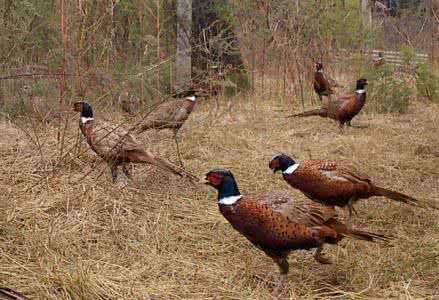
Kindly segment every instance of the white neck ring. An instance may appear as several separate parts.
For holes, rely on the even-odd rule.
[[[236,203],[236,202],[242,198],[242,195],[238,195],[236,196],[232,196],[224,197],[218,200],[218,203],[224,205],[232,205]]]
[[[296,164],[292,165],[289,167],[284,171],[283,170],[283,174],[287,174],[287,175],[291,174],[295,172],[299,166],[299,164],[298,163],[294,163]]]
[[[80,117],[80,120],[82,124],[85,124],[90,121],[93,121],[94,119],[93,117],[89,118],[91,117]]]

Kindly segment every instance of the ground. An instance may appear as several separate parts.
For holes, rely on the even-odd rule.
[[[0,153],[3,161],[0,176],[0,284],[17,290],[35,299],[272,299],[271,292],[278,273],[276,265],[234,230],[220,214],[216,202],[216,192],[209,187],[180,179],[149,166],[133,165],[134,179],[124,187],[112,184],[109,170],[87,148],[83,142],[78,146],[77,116],[71,116],[61,154],[55,124],[45,128],[19,123],[1,122]],[[409,194],[424,201],[439,202],[439,106],[415,101],[406,115],[362,114],[352,122],[354,126],[340,133],[332,121],[316,117],[304,119],[284,119],[290,104],[249,97],[235,100],[232,116],[208,112],[215,106],[201,99],[196,110],[180,132],[182,155],[187,168],[201,177],[212,168],[228,168],[234,173],[242,193],[285,190],[295,197],[304,197],[284,182],[279,174],[273,175],[267,167],[272,154],[284,152],[298,160],[318,158],[353,161],[379,185]],[[366,242],[346,239],[337,246],[327,246],[325,253],[335,264],[319,265],[312,257],[312,252],[296,251],[289,258],[291,270],[282,296],[293,299],[439,299],[439,211],[415,208],[380,198],[372,198],[356,205],[358,213],[351,225],[387,235],[393,238],[389,244]],[[152,132],[140,137],[149,150],[175,162],[177,158],[171,132]],[[131,121],[110,113],[109,118],[116,122]]]

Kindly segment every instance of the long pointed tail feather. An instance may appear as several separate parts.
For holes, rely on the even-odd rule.
[[[322,108],[318,109],[317,109],[306,111],[302,113],[290,115],[285,118],[298,117],[302,117],[315,116],[326,117],[327,115],[327,110]]]
[[[407,195],[394,191],[379,187],[375,187],[374,192],[375,196],[383,196],[392,200],[405,203],[414,206],[419,206],[419,204],[418,200]]]
[[[348,229],[344,235],[357,239],[372,242],[380,241],[384,241],[388,242],[390,239],[387,237],[383,235],[364,231],[353,229]]]
[[[156,156],[149,152],[145,152],[139,155],[138,158],[138,162],[148,163],[156,166],[166,171],[168,171],[178,176],[182,177],[186,177],[193,181],[199,181],[198,177],[192,174],[183,168],[175,165]]]
[[[342,236],[343,237],[349,237],[361,240],[372,242],[379,241],[377,240],[384,241],[388,241],[391,239],[381,234],[380,234],[364,231],[350,228],[345,224],[338,221],[334,219],[332,219],[325,222],[325,225],[333,229],[337,234]],[[341,240],[341,238],[338,239]]]
[[[145,122],[147,123],[142,124],[136,129],[136,133],[138,134],[143,133],[143,132],[148,130],[154,128],[154,126],[153,122]]]
[[[431,203],[426,202],[424,201],[420,201],[414,198],[404,194],[398,192],[375,186],[374,189],[374,195],[377,196],[383,196],[389,199],[396,201],[405,203],[412,206],[418,207],[429,208],[437,210],[439,210],[439,203],[438,205]]]

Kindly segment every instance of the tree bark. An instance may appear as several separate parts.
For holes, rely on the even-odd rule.
[[[431,6],[432,37],[432,58],[433,62],[439,65],[439,0],[430,0],[432,1]]]
[[[360,0],[361,8],[361,9],[363,13],[363,18],[364,26],[368,28],[370,28],[372,25],[372,18],[371,7],[369,4],[370,1],[368,0]]]
[[[192,0],[177,0],[177,39],[176,70],[176,75],[174,83],[174,91],[180,91],[188,89],[191,83],[192,65],[191,50],[192,22]]]

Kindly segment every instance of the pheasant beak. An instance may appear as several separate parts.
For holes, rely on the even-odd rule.
[[[273,169],[273,174],[274,174],[278,171],[280,170],[280,165],[278,160],[274,160],[269,163],[269,167],[272,171]]]
[[[208,185],[211,184],[210,182],[207,178],[207,176],[205,176],[201,181],[201,183]]]

